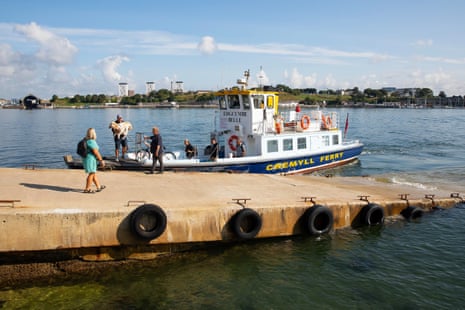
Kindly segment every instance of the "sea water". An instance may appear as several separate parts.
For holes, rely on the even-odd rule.
[[[16,286],[0,288],[0,308],[7,309],[307,309],[455,309],[465,308],[465,271],[463,267],[465,250],[465,205],[427,213],[419,221],[407,222],[401,219],[388,219],[382,227],[340,230],[325,236],[259,240],[230,245],[215,246],[197,251],[146,262],[131,262],[61,277],[48,277]],[[463,194],[465,170],[463,144],[465,140],[465,109],[335,109],[340,115],[342,128],[348,115],[348,139],[360,139],[366,145],[358,163],[329,171],[340,176],[369,176],[387,183],[398,183],[425,189],[425,194],[432,194],[439,187]],[[143,132],[149,135],[153,126],[159,126],[167,150],[182,149],[183,138],[188,138],[200,149],[209,144],[209,133],[213,128],[217,115],[214,109],[65,109],[29,111],[15,110],[0,110],[0,129],[2,133],[2,148],[0,152],[0,167],[16,167],[31,164],[46,168],[65,168],[62,155],[75,153],[76,144],[90,126],[96,128],[99,144],[104,155],[113,155],[113,142],[109,124],[119,113],[135,127],[129,141],[133,149],[135,132]]]

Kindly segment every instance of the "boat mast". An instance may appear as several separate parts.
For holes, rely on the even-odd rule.
[[[260,90],[263,90],[263,82],[262,84],[263,78],[263,73],[262,66],[260,66],[260,72],[258,77],[259,81],[259,85],[258,86]]]
[[[248,80],[250,76],[250,69],[244,71],[244,77],[243,79],[239,79],[237,80],[237,84],[240,85],[242,91],[243,90],[247,89],[248,84]]]

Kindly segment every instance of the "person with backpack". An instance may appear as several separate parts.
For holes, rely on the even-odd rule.
[[[105,185],[101,185],[98,179],[96,174],[97,168],[97,162],[100,162],[101,167],[105,167],[105,163],[99,151],[99,147],[96,141],[97,136],[94,128],[89,128],[87,131],[85,139],[86,139],[86,146],[87,152],[86,156],[82,156],[83,167],[85,171],[88,175],[86,181],[86,185],[83,193],[95,193],[91,188],[93,183],[96,187],[96,192],[99,192],[106,188]]]

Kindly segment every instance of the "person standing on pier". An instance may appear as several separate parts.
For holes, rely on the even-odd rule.
[[[152,163],[151,174],[153,174],[155,170],[157,162],[158,161],[160,166],[159,171],[160,174],[163,173],[164,168],[163,165],[163,145],[162,138],[159,132],[159,128],[155,126],[155,127],[152,128],[152,133],[153,135],[149,137],[145,137],[145,139],[151,139],[150,150],[152,154]]]
[[[86,157],[82,157],[83,167],[85,171],[88,175],[86,179],[86,185],[84,193],[91,193],[95,192],[91,188],[92,184],[95,184],[97,193],[105,189],[105,185],[101,185],[98,179],[96,174],[97,168],[97,161],[101,163],[101,167],[105,167],[105,163],[99,151],[99,147],[96,141],[97,136],[94,128],[89,128],[86,133],[87,153]]]

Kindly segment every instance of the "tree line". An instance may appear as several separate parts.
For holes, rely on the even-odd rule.
[[[447,97],[444,91],[439,92],[438,96],[434,96],[433,91],[428,88],[414,88],[395,90],[389,91],[385,89],[376,89],[368,88],[361,91],[357,86],[351,89],[341,90],[330,90],[332,89],[318,90],[315,88],[291,88],[283,84],[279,84],[275,86],[263,86],[264,90],[278,91],[285,100],[293,100],[301,103],[310,105],[324,102],[329,105],[339,105],[345,102],[360,103],[399,102],[414,98],[419,99],[439,98],[446,99]],[[53,95],[50,101],[56,104],[68,104],[72,105],[93,104],[103,104],[111,102],[117,102],[123,105],[136,105],[146,103],[161,103],[174,101],[178,103],[188,102],[189,103],[201,103],[214,100],[216,95],[214,91],[200,93],[191,91],[180,93],[175,93],[167,89],[153,90],[148,94],[135,94],[131,96],[118,97],[101,94],[76,95],[72,97],[59,98],[57,95]],[[459,101],[463,102],[463,97],[459,96]]]

